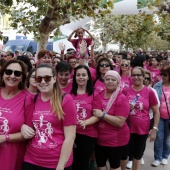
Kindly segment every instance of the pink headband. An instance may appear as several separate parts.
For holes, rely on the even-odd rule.
[[[119,83],[121,80],[121,78],[118,72],[112,70],[108,70],[110,71],[107,71],[104,77],[105,79],[108,75],[111,76],[112,76],[116,78]]]

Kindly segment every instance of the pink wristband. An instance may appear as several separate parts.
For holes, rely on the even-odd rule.
[[[10,139],[9,134],[5,134],[5,141],[8,142],[9,142]]]

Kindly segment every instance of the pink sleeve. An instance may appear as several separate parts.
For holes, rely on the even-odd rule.
[[[78,40],[79,39],[71,39],[72,46],[73,45],[76,49],[76,44]]]
[[[93,104],[93,109],[98,109],[102,110],[102,104],[100,95],[95,93],[94,95]]]
[[[85,38],[85,39],[87,43],[87,47],[91,45],[92,39],[90,38]]]
[[[26,95],[24,100],[25,104],[24,102],[25,108],[25,114],[24,112],[25,116],[25,124],[27,124],[27,125],[32,127],[33,126],[32,122],[34,107],[34,102],[33,98],[29,95]]]
[[[130,112],[130,107],[129,102],[127,98],[124,94],[120,94],[119,98],[116,100],[115,107],[115,115],[118,116],[122,116],[127,118]]]
[[[153,106],[157,105],[158,103],[157,99],[155,95],[155,94],[152,89],[149,88],[149,105],[150,107]]]
[[[64,126],[76,125],[77,124],[76,113],[76,108],[75,103],[72,98],[70,94],[66,94],[64,97],[62,104],[62,108],[64,112],[64,116],[63,123]]]

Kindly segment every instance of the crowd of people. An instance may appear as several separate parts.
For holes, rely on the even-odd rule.
[[[59,43],[60,53],[51,52],[45,49],[41,50],[35,56],[27,52],[22,52],[0,51],[0,169],[7,170],[106,170],[125,170],[126,168],[134,170],[140,170],[146,145],[147,138],[154,142],[154,152],[152,166],[156,167],[161,164],[165,165],[168,164],[168,157],[170,153],[170,52],[145,52],[140,50],[133,52],[127,52],[115,53],[111,51],[104,53],[94,51],[95,43],[95,39],[91,33],[83,28],[80,27],[71,33],[68,39],[72,44],[74,48],[66,49],[63,43]],[[85,33],[90,37],[85,39]]]

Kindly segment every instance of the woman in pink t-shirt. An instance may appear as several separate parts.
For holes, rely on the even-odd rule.
[[[73,84],[71,92],[71,95],[76,105],[77,111],[77,121],[78,121],[76,129],[76,136],[75,143],[73,164],[72,169],[75,170],[86,170],[90,167],[89,166],[90,157],[93,151],[96,144],[97,138],[97,133],[96,124],[95,124],[99,119],[93,116],[93,107],[94,93],[92,80],[90,72],[87,66],[83,65],[79,65],[79,66],[75,68],[75,71],[73,79]]]
[[[95,40],[94,36],[87,30],[81,27],[78,27],[80,28],[74,30],[69,36],[67,40],[70,41],[76,50],[76,58],[83,58],[81,57],[85,58],[84,57],[80,55],[80,43],[81,45],[82,41],[86,41],[85,42],[87,45],[86,53],[85,57],[88,58],[89,58],[89,53],[88,49],[89,45],[91,45],[92,40]],[[84,34],[85,32],[89,34],[88,35],[91,37],[89,38],[84,38]],[[75,38],[78,37],[78,39],[71,39],[73,35],[74,34],[75,34]]]
[[[100,99],[100,101],[96,102],[95,103],[95,108],[93,112],[94,117],[100,118],[100,120],[97,125],[98,135],[98,139],[96,148],[95,152],[98,169],[106,170],[106,163],[108,159],[110,164],[111,169],[120,170],[120,163],[121,159],[125,161],[122,162],[126,162],[127,156],[128,144],[130,136],[130,133],[129,128],[126,122],[130,109],[128,101],[125,95],[121,93],[120,83],[121,79],[119,74],[115,71],[111,70],[105,74],[104,78],[104,82],[106,89],[99,93],[99,95],[94,99]]]
[[[35,96],[38,92],[37,85],[35,79],[35,68],[33,68],[33,70],[32,68],[27,76],[27,80],[26,83],[27,81],[26,87],[27,85],[27,90],[28,94],[32,96],[34,99]]]
[[[58,84],[56,80],[56,75],[55,70],[52,65],[46,64],[40,64],[36,69],[36,75],[35,79],[37,84],[37,87],[40,92],[36,97],[35,103],[35,107],[32,120],[34,128],[29,127],[24,125],[22,128],[22,133],[25,139],[32,138],[28,143],[24,159],[23,170],[50,170],[70,170],[72,162],[72,150],[75,137],[76,126],[76,108],[73,100],[69,94],[64,95],[60,89]]]
[[[132,71],[132,84],[133,85],[128,88],[123,90],[124,93],[128,98],[130,106],[130,113],[128,118],[131,136],[130,134],[130,146],[133,146],[133,151],[134,149],[133,156],[133,163],[132,170],[140,170],[141,162],[141,158],[143,154],[143,152],[148,134],[150,135],[150,140],[153,141],[155,140],[159,119],[159,115],[158,102],[153,90],[143,85],[144,78],[145,74],[143,68],[139,67],[134,67]],[[154,123],[152,128],[149,133],[150,122],[149,111],[150,107],[153,111],[154,115]]]
[[[100,92],[104,90],[105,88],[104,81],[104,77],[107,71],[112,70],[113,70],[113,66],[110,60],[110,59],[104,57],[104,58],[99,59],[97,63],[96,72],[96,80],[94,82],[94,88],[96,92]]]
[[[131,76],[130,63],[128,60],[123,59],[120,64],[119,75],[120,73],[121,79],[121,86],[122,90],[124,87],[128,87],[131,86],[132,82]]]
[[[158,94],[158,95],[160,102],[160,120],[159,122],[157,136],[154,145],[154,159],[155,159],[152,165],[156,167],[160,165],[160,164],[164,165],[168,164],[168,158],[170,154],[170,66],[165,66],[161,69],[161,73],[162,81],[159,82],[155,84],[153,88],[155,89]]]
[[[0,75],[1,84],[0,93],[0,169],[5,170],[22,170],[22,164],[23,158],[25,151],[25,143],[20,131],[21,127],[24,123],[30,126],[32,123],[32,113],[34,108],[34,104],[32,98],[27,94],[25,90],[26,70],[25,66],[23,62],[18,60],[10,60],[5,63],[2,67]]]

